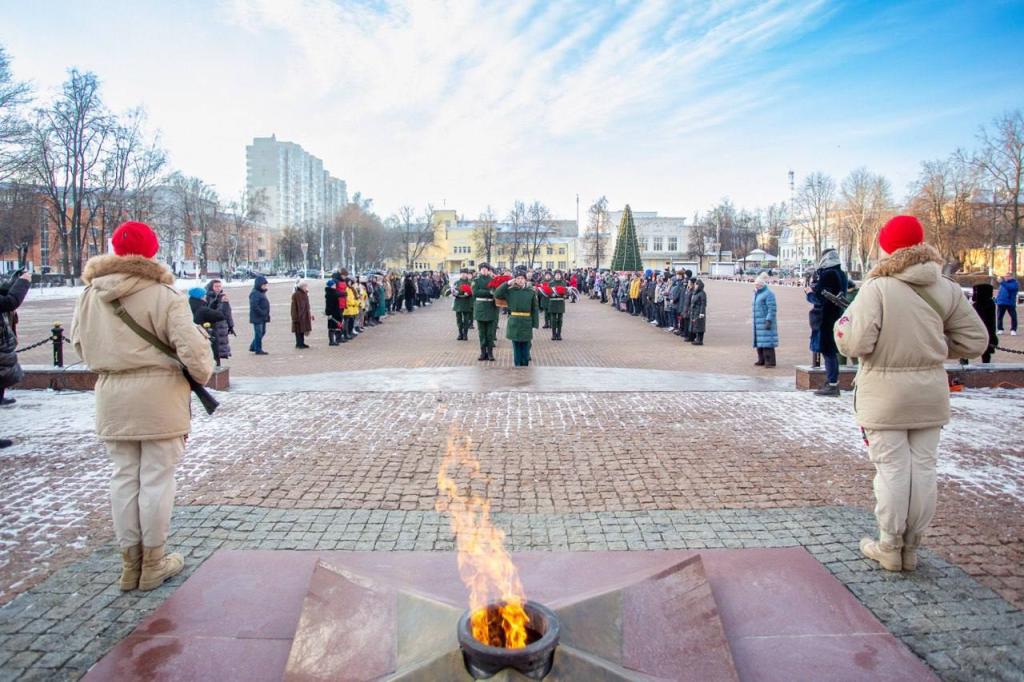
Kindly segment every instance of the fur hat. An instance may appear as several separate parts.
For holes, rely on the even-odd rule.
[[[147,225],[141,222],[129,221],[121,224],[112,234],[111,241],[115,255],[126,256],[136,255],[151,259],[159,249],[159,242],[153,230]]]
[[[924,241],[924,231],[916,216],[900,215],[894,217],[887,222],[880,231],[878,238],[880,248],[887,254],[891,254],[900,249],[916,245]]]

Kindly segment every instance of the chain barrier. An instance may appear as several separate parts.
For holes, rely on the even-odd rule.
[[[17,349],[16,349],[15,353],[20,353],[34,349],[43,345],[47,343],[51,343],[54,341],[54,337],[52,335],[48,337],[37,343]],[[65,337],[64,341],[68,341]]]
[[[995,350],[1001,351],[1013,354],[1024,355],[1024,351],[1020,350],[1011,349],[997,346]]]

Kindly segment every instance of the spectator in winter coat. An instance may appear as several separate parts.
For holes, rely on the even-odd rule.
[[[755,280],[755,291],[752,307],[753,331],[753,344],[757,352],[757,359],[756,366],[765,366],[771,368],[776,366],[775,350],[779,342],[777,326],[777,309],[775,296],[768,286],[768,276],[764,273],[760,273]]]
[[[688,270],[684,276],[685,283],[681,295],[681,300],[679,312],[680,318],[680,335],[687,341],[692,341],[692,336],[690,326],[690,315],[692,300],[695,288],[694,281]]]
[[[1008,313],[1010,318],[1012,336],[1017,336],[1017,312],[1016,308],[1019,285],[1013,273],[1007,272],[1000,281],[999,290],[996,300],[997,310],[997,334],[1003,334],[1003,323],[1004,313]]]
[[[917,565],[917,549],[936,509],[936,461],[941,429],[950,419],[949,392],[944,360],[979,357],[990,343],[987,331],[957,284],[941,276],[942,257],[935,248],[923,242],[924,232],[916,217],[899,215],[888,222],[879,233],[879,246],[887,256],[872,270],[856,298],[834,326],[834,339],[844,355],[861,359],[855,389],[854,412],[868,446],[868,456],[876,468],[874,486],[879,537],[861,539],[861,552],[889,571],[914,570]],[[969,544],[971,537],[956,539]]]
[[[707,295],[704,289],[704,284],[702,280],[695,279],[693,293],[690,300],[690,322],[691,344],[699,346],[704,345],[704,336],[706,329],[707,301]]]
[[[847,275],[842,271],[838,252],[830,247],[823,252],[811,286],[805,288],[808,302],[814,304],[809,316],[812,334],[810,348],[814,353],[820,353],[824,360],[826,372],[826,383],[817,391],[815,395],[836,397],[840,395],[840,390],[838,385],[839,371],[838,350],[831,332],[835,322],[841,317],[842,309],[823,295],[823,291],[838,297],[843,296],[847,289]]]
[[[191,423],[191,393],[181,365],[201,384],[208,381],[215,367],[209,339],[194,323],[187,299],[173,287],[174,276],[166,266],[153,259],[159,247],[155,234],[144,223],[128,222],[115,229],[110,240],[114,253],[93,257],[87,262],[81,279],[87,286],[76,303],[70,336],[74,349],[98,378],[95,388],[96,429],[112,460],[111,503],[114,529],[122,560],[120,590],[152,590],[183,570],[182,555],[165,553],[174,500],[176,467],[183,454]],[[134,331],[114,310],[117,301],[140,328],[174,350],[176,358],[171,358]]]
[[[406,273],[403,282],[403,293],[406,310],[411,313],[416,302],[417,294],[417,288],[415,280],[412,273]]]
[[[257,355],[267,355],[262,346],[262,340],[266,332],[266,325],[271,321],[270,312],[270,304],[266,292],[268,288],[268,280],[262,276],[257,276],[254,282],[254,286],[249,296],[249,319],[254,329],[254,337],[249,350]]]
[[[15,399],[4,396],[5,390],[21,381],[23,374],[16,353],[18,343],[15,322],[16,310],[22,303],[30,288],[31,275],[25,273],[0,288],[0,405],[6,406],[14,403]],[[6,439],[0,439],[0,448],[9,447],[13,442]]]
[[[208,305],[206,301],[206,290],[201,287],[194,287],[188,290],[188,302],[193,315],[193,319],[194,323],[205,329],[208,335],[213,336],[215,332],[214,328],[216,324],[224,321],[224,317],[220,312],[212,310]]]
[[[982,363],[989,363],[993,352],[998,345],[998,340],[996,326],[996,305],[993,299],[994,288],[990,282],[976,283],[972,288],[972,306],[985,326],[988,333],[989,341],[987,349],[981,356]]]
[[[325,313],[329,342],[329,346],[335,346],[348,341],[344,331],[343,310],[345,301],[338,289],[338,282],[333,279],[329,279],[326,284],[325,293]]]
[[[295,336],[297,349],[306,349],[311,348],[305,342],[305,335],[312,331],[312,321],[314,321],[308,295],[308,285],[305,281],[301,280],[297,283],[291,299],[291,317],[292,331]]]
[[[350,339],[354,339],[359,333],[356,329],[356,319],[360,311],[361,305],[360,293],[355,287],[354,282],[350,276],[345,282],[339,284],[339,290],[343,290],[346,292],[345,301],[345,306],[343,310],[343,320],[345,324],[345,335]]]
[[[214,324],[213,330],[217,340],[218,358],[225,359],[231,357],[230,336],[235,335],[233,315],[227,292],[223,290],[222,281],[214,279],[209,282],[206,287],[206,300],[210,308],[222,314],[225,319]]]

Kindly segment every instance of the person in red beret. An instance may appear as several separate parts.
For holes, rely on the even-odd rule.
[[[87,261],[82,278],[87,287],[76,302],[70,333],[72,345],[88,367],[98,375],[95,391],[97,437],[105,444],[113,464],[111,491],[113,524],[122,559],[120,590],[152,590],[183,569],[183,556],[165,552],[175,492],[175,472],[191,428],[191,391],[180,364],[139,335],[114,311],[117,303],[140,328],[171,348],[195,380],[205,384],[215,370],[209,337],[195,325],[187,298],[174,287],[175,278],[166,265],[154,259],[160,245],[154,232],[142,222],[126,222],[117,228],[110,239],[114,253],[95,256]]]
[[[896,216],[885,224],[878,236],[879,247],[886,255],[869,274],[856,298],[833,327],[836,344],[845,356],[860,359],[853,410],[867,442],[868,455],[876,469],[874,484],[878,538],[863,538],[859,544],[863,555],[891,571],[913,571],[917,566],[917,550],[936,508],[936,462],[941,429],[950,419],[949,390],[944,362],[948,359],[977,358],[988,348],[988,332],[957,284],[941,275],[943,260],[935,248],[924,242],[924,231],[915,216]]]

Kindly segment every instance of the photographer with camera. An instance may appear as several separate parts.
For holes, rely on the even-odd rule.
[[[0,286],[0,405],[5,406],[13,404],[16,400],[4,396],[6,389],[16,384],[21,380],[23,373],[17,358],[17,336],[16,332],[17,318],[16,310],[24,300],[29,289],[31,277],[27,272],[17,271],[14,275]],[[0,439],[0,448],[8,447],[14,443],[7,439]]]
[[[191,390],[201,394],[202,386],[213,374],[214,364],[209,338],[195,324],[187,298],[174,288],[174,276],[166,266],[154,259],[159,247],[156,235],[145,223],[126,222],[114,231],[111,241],[114,253],[90,258],[81,277],[86,286],[75,307],[70,339],[77,353],[98,376],[95,391],[97,436],[104,442],[113,463],[111,494],[113,525],[122,557],[121,590],[152,590],[184,568],[181,554],[165,554],[175,491],[174,474],[191,427]]]

